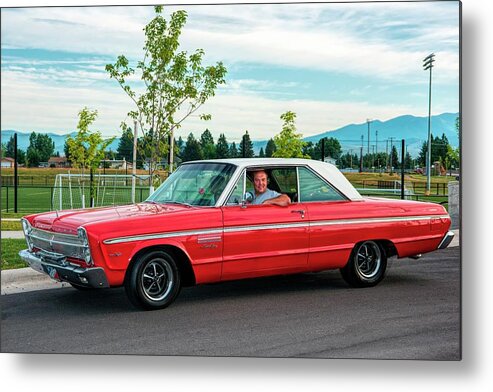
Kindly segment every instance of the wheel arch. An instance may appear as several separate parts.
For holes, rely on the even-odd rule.
[[[134,264],[142,255],[155,251],[164,251],[170,254],[176,262],[180,272],[182,286],[192,286],[196,284],[195,274],[189,257],[183,249],[178,246],[171,244],[152,244],[141,248],[132,255],[130,262],[125,273],[125,280],[127,280]]]

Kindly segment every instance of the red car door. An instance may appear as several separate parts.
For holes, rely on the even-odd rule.
[[[240,205],[236,204],[246,188],[249,189],[253,186],[244,172],[240,178],[235,193],[229,198],[234,200],[233,204],[223,206],[224,237],[223,252],[222,280],[226,280],[304,271],[307,267],[309,246],[309,221],[307,212],[302,203],[297,203],[297,173],[296,168],[275,169],[269,170],[270,180],[275,180],[276,188],[282,192],[295,191],[290,195],[293,202],[287,206],[267,205]]]
[[[305,270],[307,266],[308,250],[309,243],[308,236],[309,229],[308,216],[301,203],[295,203],[285,207],[271,205],[223,206],[224,238],[222,280],[226,280],[252,277],[283,273],[291,273]]]

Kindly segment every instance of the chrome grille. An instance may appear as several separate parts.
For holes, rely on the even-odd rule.
[[[71,258],[82,259],[84,258],[84,250],[85,246],[82,241],[78,236],[74,235],[56,233],[34,228],[33,227],[31,233],[27,235],[27,240],[31,242],[34,247],[50,253],[57,253]]]

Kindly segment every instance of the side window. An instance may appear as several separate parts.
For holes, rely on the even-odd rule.
[[[292,202],[298,202],[297,186],[298,188],[297,179],[297,173],[295,167],[287,167],[285,168],[276,168],[271,171],[271,176],[273,181],[275,181],[276,187],[280,193],[287,194],[290,198]]]
[[[343,196],[329,184],[309,170],[303,167],[299,168],[300,194],[300,202],[321,201],[332,201],[345,200]]]
[[[226,205],[240,205],[245,191],[253,191],[253,184],[247,175],[246,182],[246,190],[243,189],[244,183],[245,172],[243,172],[241,176],[239,178],[233,190],[233,191],[227,201]]]

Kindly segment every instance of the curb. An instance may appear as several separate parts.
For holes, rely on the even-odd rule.
[[[1,238],[4,239],[25,239],[23,231],[1,231]]]
[[[57,282],[46,275],[36,271],[29,267],[10,270],[1,270],[1,295],[13,294],[23,292],[33,291],[45,289],[49,289],[71,287],[70,284],[62,282]]]

